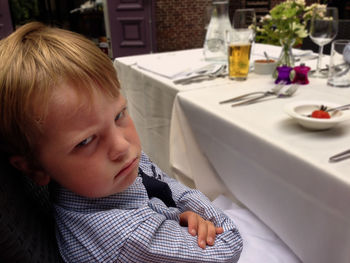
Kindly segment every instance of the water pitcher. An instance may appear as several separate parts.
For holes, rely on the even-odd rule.
[[[213,0],[212,5],[212,11],[210,21],[208,26],[204,43],[204,49],[203,49],[205,60],[218,62],[227,63],[227,37],[232,34],[232,29],[228,13],[228,0]]]

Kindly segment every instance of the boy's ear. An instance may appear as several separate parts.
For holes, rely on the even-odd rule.
[[[50,177],[43,171],[39,169],[33,168],[25,157],[17,155],[9,157],[9,160],[12,166],[21,171],[26,175],[29,177],[39,185],[43,186],[48,184],[50,180]]]

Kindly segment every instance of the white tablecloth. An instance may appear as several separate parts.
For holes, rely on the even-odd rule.
[[[169,133],[172,108],[175,97],[178,92],[202,88],[212,85],[212,82],[206,82],[196,83],[189,85],[175,85],[169,76],[175,75],[183,70],[202,66],[204,62],[201,49],[195,49],[182,51],[117,58],[114,63],[121,84],[122,90],[128,101],[128,109],[134,122],[140,137],[143,149],[162,169],[170,175],[172,174],[169,164]],[[225,83],[227,79],[218,79],[216,84]],[[153,73],[161,70],[159,74]],[[182,61],[182,66],[177,65]]]
[[[178,92],[185,92],[191,90],[200,89],[208,87],[225,85],[230,81],[226,78],[220,78],[213,81],[207,81],[185,85],[174,85],[171,78],[181,72],[190,69],[199,68],[205,64],[201,49],[189,50],[142,55],[119,58],[115,59],[114,63],[122,88],[124,94],[127,98],[128,102],[128,108],[140,137],[143,149],[162,169],[170,175],[172,175],[172,171],[169,164],[169,136],[172,108],[175,97]],[[264,57],[263,52],[265,51],[272,57],[277,57],[280,52],[280,47],[261,44],[255,44],[253,51],[254,53],[251,60]],[[306,51],[295,50],[295,54],[300,54]]]
[[[235,197],[275,231],[298,256],[306,263],[350,263],[350,159],[339,163],[328,163],[329,157],[350,147],[350,120],[328,131],[310,131],[301,127],[283,111],[283,106],[289,102],[299,100],[320,100],[344,104],[349,103],[350,89],[332,88],[326,85],[326,80],[311,79],[310,85],[301,86],[293,98],[283,99],[273,99],[247,106],[233,107],[229,104],[219,105],[219,101],[248,92],[258,90],[267,90],[273,86],[273,79],[251,74],[247,82],[231,82],[224,86],[213,87],[178,94],[174,106],[171,133],[171,163],[174,168],[194,180],[197,187],[205,193],[212,197],[221,192],[231,192]]]

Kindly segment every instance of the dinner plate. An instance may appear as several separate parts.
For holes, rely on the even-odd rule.
[[[323,101],[296,101],[285,105],[284,109],[286,113],[296,120],[299,124],[305,128],[312,130],[322,130],[329,129],[333,127],[346,120],[350,119],[350,111],[348,110],[342,111],[338,111],[330,112],[331,118],[327,119],[324,119],[308,117],[306,116],[310,114],[315,110],[319,110],[322,104],[328,108],[333,108],[342,105],[340,104]]]

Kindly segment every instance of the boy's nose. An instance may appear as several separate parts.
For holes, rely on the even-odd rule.
[[[130,145],[128,141],[123,134],[124,133],[120,131],[116,131],[116,129],[114,129],[110,137],[110,140],[108,141],[109,151],[108,153],[110,160],[115,161],[123,157],[128,151]]]

